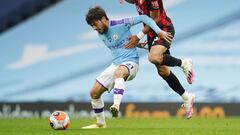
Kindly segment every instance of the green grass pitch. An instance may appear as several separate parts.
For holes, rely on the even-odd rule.
[[[59,131],[51,129],[50,125],[48,123],[48,119],[16,119],[14,118],[10,119],[0,118],[0,134],[3,135],[240,135],[240,117],[234,117],[230,118],[193,118],[189,120],[177,118],[163,119],[123,119],[125,118],[117,119],[107,119],[107,124],[108,128],[104,129],[98,129],[84,130],[80,127],[90,124],[95,121],[92,119],[71,119],[70,127],[66,130]]]

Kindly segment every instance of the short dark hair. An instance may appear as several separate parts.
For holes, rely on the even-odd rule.
[[[86,20],[89,25],[92,25],[93,20],[94,21],[101,20],[102,17],[105,17],[108,21],[108,18],[104,10],[105,9],[103,9],[99,6],[93,6],[95,7],[91,7],[86,15]]]

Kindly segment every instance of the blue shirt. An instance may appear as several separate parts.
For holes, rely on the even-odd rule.
[[[137,49],[136,47],[128,49],[127,50],[124,46],[127,42],[128,44],[128,38],[131,34],[130,29],[132,26],[140,23],[143,22],[149,26],[157,33],[158,33],[161,31],[154,21],[147,16],[145,15],[142,15],[134,17],[115,20],[109,20],[109,26],[107,32],[102,34],[99,34],[99,36],[105,44],[111,51],[113,58],[112,64],[119,65],[122,63],[127,61],[131,61],[137,63],[139,63],[139,58],[138,54]]]

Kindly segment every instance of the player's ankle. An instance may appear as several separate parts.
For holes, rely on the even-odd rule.
[[[189,93],[186,91],[181,95],[183,100],[188,100],[189,98]]]
[[[114,107],[118,109],[119,111],[120,105],[118,104],[113,104],[112,107]]]

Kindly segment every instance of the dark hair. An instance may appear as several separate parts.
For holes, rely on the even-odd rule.
[[[105,9],[103,9],[99,6],[93,6],[95,7],[91,7],[86,15],[86,20],[89,25],[93,25],[92,24],[93,21],[102,20],[100,19],[104,16],[108,21],[108,18],[104,10]]]

